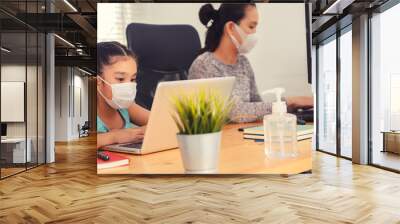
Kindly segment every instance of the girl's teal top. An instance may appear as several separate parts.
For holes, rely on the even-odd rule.
[[[133,125],[135,124],[131,123],[128,110],[126,109],[118,109],[119,114],[120,114],[124,121],[124,128],[131,128],[135,126]],[[110,131],[106,126],[102,120],[101,120],[99,116],[97,116],[97,132],[100,133],[105,133]]]

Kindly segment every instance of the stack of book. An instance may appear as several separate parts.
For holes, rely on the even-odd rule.
[[[129,165],[129,159],[126,157],[114,152],[106,151],[104,151],[102,152],[105,157],[99,158],[98,156],[97,161],[97,169],[101,170],[102,169],[112,168],[117,167],[125,166]]]
[[[261,126],[257,126],[253,127],[243,128],[243,133],[244,139],[250,139],[258,141],[264,141],[264,128],[261,124]],[[297,139],[298,141],[312,138],[314,129],[313,125],[297,125]]]

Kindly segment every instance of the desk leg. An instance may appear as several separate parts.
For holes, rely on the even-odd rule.
[[[281,177],[283,177],[287,178],[291,176],[303,174],[312,174],[312,170],[311,169],[297,174],[280,174]]]
[[[312,174],[312,170],[310,168],[310,170],[300,173],[301,174]]]
[[[381,152],[386,152],[385,148],[386,150],[386,137],[385,139],[386,135],[387,134],[383,133],[383,148]]]

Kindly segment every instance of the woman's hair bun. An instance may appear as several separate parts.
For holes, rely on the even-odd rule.
[[[209,3],[204,5],[200,8],[199,14],[199,18],[202,24],[206,26],[207,26],[210,20],[214,20],[216,19],[218,15],[218,11],[214,9],[213,5]]]

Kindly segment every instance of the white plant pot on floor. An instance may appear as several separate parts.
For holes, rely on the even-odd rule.
[[[218,167],[220,148],[221,136],[221,132],[215,132],[213,133],[202,134],[192,135],[187,135],[177,134],[177,137],[180,149],[182,161],[185,169],[185,172],[189,174],[202,174],[217,173]]]

